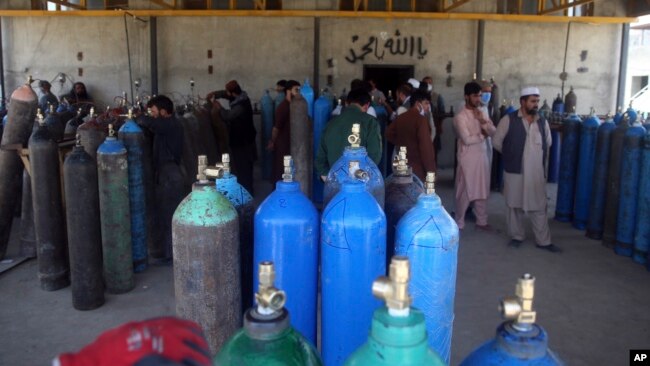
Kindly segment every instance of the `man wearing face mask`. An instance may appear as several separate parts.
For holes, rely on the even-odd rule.
[[[253,109],[249,98],[246,92],[242,90],[240,86],[236,80],[231,80],[225,86],[225,90],[211,92],[206,97],[207,101],[212,101],[213,105],[218,111],[220,116],[228,127],[229,133],[229,141],[231,153],[231,164],[233,173],[237,176],[239,183],[252,195],[254,194],[253,189],[253,166],[254,162],[257,158],[257,152],[255,144],[256,130],[253,124]],[[230,109],[224,109],[217,100],[223,98],[229,100]]]
[[[285,83],[285,98],[278,106],[275,112],[274,126],[272,130],[272,135],[267,145],[267,150],[273,152],[273,161],[272,178],[274,182],[282,179],[282,175],[284,171],[284,155],[290,155],[290,104],[293,98],[300,93],[300,83],[294,80],[290,80]]]
[[[387,140],[396,146],[405,146],[407,149],[407,156],[409,164],[412,168],[414,174],[424,181],[427,171],[435,172],[436,168],[435,161],[435,153],[430,139],[431,131],[426,115],[430,112],[431,107],[428,94],[418,90],[411,95],[411,99],[412,107],[407,111],[399,116],[390,124],[386,130],[386,136]]]
[[[537,248],[547,250],[554,253],[561,252],[560,248],[551,243],[551,238],[547,214],[546,173],[547,162],[551,140],[550,128],[546,120],[538,114],[540,95],[538,88],[534,87],[527,87],[522,89],[520,99],[520,109],[502,118],[493,137],[494,148],[502,154],[504,170],[504,193],[507,210],[506,221],[511,240],[508,244],[513,247],[519,247],[525,238],[525,228],[523,224],[523,215],[527,214],[532,224],[534,237]]]
[[[464,228],[465,211],[473,201],[476,218],[476,229],[490,232],[491,228],[487,221],[487,199],[489,195],[490,169],[485,139],[494,134],[496,129],[486,113],[481,110],[481,86],[476,82],[469,82],[464,86],[465,105],[455,117],[453,123],[457,136],[457,160],[455,204],[456,204],[455,219],[460,230]]]

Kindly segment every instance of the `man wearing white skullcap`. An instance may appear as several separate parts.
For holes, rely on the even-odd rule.
[[[501,153],[504,169],[504,194],[507,208],[506,221],[511,239],[509,245],[513,247],[519,247],[525,238],[525,228],[523,224],[524,213],[528,215],[532,224],[534,237],[537,248],[547,250],[554,253],[561,252],[560,248],[552,244],[547,214],[546,175],[549,150],[551,143],[550,129],[547,121],[538,114],[540,95],[538,87],[525,87],[521,90],[520,99],[520,109],[503,117],[498,125],[492,140],[494,148]]]

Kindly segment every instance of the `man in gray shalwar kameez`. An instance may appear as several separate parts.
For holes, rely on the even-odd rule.
[[[502,118],[492,139],[494,148],[502,154],[504,169],[504,194],[507,208],[506,221],[511,239],[509,246],[519,247],[525,238],[525,228],[523,224],[523,215],[527,214],[531,222],[537,248],[547,250],[551,252],[561,252],[560,248],[552,244],[547,214],[546,175],[546,170],[551,138],[550,129],[546,120],[538,115],[539,101],[539,90],[535,87],[527,87],[522,89],[520,100],[520,109]]]

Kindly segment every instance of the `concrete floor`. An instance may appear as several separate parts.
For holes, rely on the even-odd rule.
[[[567,224],[550,221],[554,242],[565,250],[559,255],[537,250],[529,240],[518,249],[508,248],[506,242],[503,196],[493,193],[489,202],[490,222],[495,229],[494,233],[478,232],[470,222],[461,233],[452,353],[452,364],[456,365],[470,352],[483,342],[491,338],[501,320],[497,311],[498,299],[514,294],[516,279],[526,271],[537,277],[535,304],[539,323],[548,331],[551,347],[569,365],[623,365],[628,363],[628,349],[650,349],[650,271],[626,258],[620,257]],[[107,296],[105,305],[96,310],[84,312],[74,310],[71,303],[70,287],[54,292],[46,292],[39,289],[36,260],[30,260],[0,275],[0,365],[47,365],[56,354],[77,349],[90,342],[104,330],[127,321],[175,314],[172,267],[150,267],[146,272],[136,275],[136,288],[128,294]],[[453,210],[453,187],[451,169],[440,171],[437,190],[449,212]],[[271,184],[260,182],[258,192],[270,192]],[[14,234],[9,255],[18,251]],[[549,184],[549,195],[555,197],[556,185]],[[549,212],[553,212],[555,199],[551,199]]]

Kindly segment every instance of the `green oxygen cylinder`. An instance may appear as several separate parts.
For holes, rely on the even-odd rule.
[[[345,363],[344,366],[387,366],[391,365],[410,366],[431,366],[446,365],[444,361],[428,346],[424,314],[419,310],[410,306],[412,301],[408,291],[408,285],[410,274],[410,270],[408,258],[404,256],[392,256],[389,272],[389,277],[379,277],[373,284],[372,289],[373,295],[385,301],[386,307],[379,308],[374,313],[369,337],[367,342],[351,355]]]
[[[213,360],[214,365],[225,366],[321,366],[322,362],[314,346],[309,343],[304,337],[290,326],[289,312],[284,308],[286,297],[284,292],[274,287],[275,272],[273,263],[269,261],[259,263],[259,288],[255,296],[257,306],[247,310],[244,316],[244,327],[225,343],[221,350]]]

